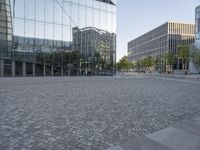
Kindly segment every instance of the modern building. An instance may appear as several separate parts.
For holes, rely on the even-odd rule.
[[[82,50],[82,46],[74,47],[74,28],[80,29],[94,28],[100,31],[106,32],[108,36],[112,35],[111,42],[113,45],[109,47],[108,51],[110,52],[108,58],[110,58],[112,62],[112,66],[104,70],[111,70],[115,73],[116,43],[116,0],[0,0],[0,67],[1,76],[25,76],[70,75],[79,75],[79,71],[81,66],[79,58],[71,58],[76,53],[87,52]],[[88,44],[83,42],[87,42],[87,37],[82,36],[82,40],[77,43]],[[86,54],[82,53],[83,56],[89,55],[94,56],[93,54],[95,49],[91,49],[91,54]],[[98,40],[99,35],[96,33],[94,39]],[[105,36],[105,42],[108,38]],[[110,54],[110,53],[112,53],[112,58]],[[77,60],[71,60],[73,59],[79,59]],[[85,68],[81,69],[85,71]],[[76,64],[72,63],[76,62]],[[87,74],[87,72],[83,74]]]
[[[198,6],[195,11],[195,30],[196,28],[195,32],[196,31],[195,46],[199,49],[200,49],[200,6]]]
[[[129,42],[128,45],[128,59],[131,61],[136,61],[145,57],[150,56],[154,57],[156,59],[161,60],[158,69],[162,69],[163,65],[163,63],[161,59],[163,55],[169,52],[174,53],[172,54],[177,54],[177,46],[180,45],[189,45],[194,43],[195,34],[194,31],[194,24],[177,23],[173,22],[167,22],[160,26]],[[181,69],[182,65],[181,62],[177,61],[175,65],[175,69]]]
[[[192,47],[192,53],[196,53],[196,52],[200,51],[200,6],[198,6],[197,8],[196,6],[195,13],[195,42]],[[196,74],[200,72],[200,66],[194,63],[193,59],[190,60],[190,65],[189,69],[190,73],[192,73]]]

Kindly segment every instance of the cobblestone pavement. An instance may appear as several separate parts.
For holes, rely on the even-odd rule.
[[[183,120],[195,117],[200,116],[200,84],[195,84],[194,80],[170,80],[162,78],[135,75],[132,77],[121,76],[113,77],[88,77],[38,78],[0,78],[0,149],[3,150],[91,150],[104,150],[114,145],[117,145],[125,141],[134,135],[145,135],[167,127]]]

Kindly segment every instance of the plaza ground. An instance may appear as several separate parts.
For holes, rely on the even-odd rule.
[[[40,149],[47,150],[104,150],[115,145],[122,143],[135,135],[146,135],[168,127],[183,120],[194,118],[200,116],[200,79],[180,79],[140,75],[132,76],[96,77],[83,77],[27,78],[0,78],[0,149],[10,150],[14,150],[18,149],[23,150],[36,150]]]

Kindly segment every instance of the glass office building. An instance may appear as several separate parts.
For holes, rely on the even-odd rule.
[[[156,65],[156,69],[161,70],[165,69],[165,67],[162,57],[168,52],[169,52],[176,55],[178,53],[178,49],[177,47],[178,45],[182,45],[189,46],[194,43],[195,35],[194,30],[195,26],[194,24],[190,24],[171,22],[167,22],[156,28],[131,41],[128,44],[128,59],[131,61],[135,62],[138,60],[140,60],[149,56],[153,57],[157,60],[158,64]],[[181,70],[182,70],[182,61],[180,60],[176,60],[175,62],[174,69]]]
[[[0,57],[8,57],[9,55],[12,43],[12,33],[13,35],[12,26],[11,9],[10,4],[8,0],[0,0]]]
[[[197,48],[200,49],[200,7],[199,5],[196,9],[195,14],[195,18],[196,18],[195,22],[196,26],[196,42],[195,43]]]
[[[196,6],[195,13],[195,39],[194,46],[193,44],[191,51],[192,49],[192,53],[194,53],[194,54],[200,50],[200,6],[198,6],[197,8]],[[190,68],[189,66],[190,73],[194,73],[195,74],[200,73],[200,66],[197,64],[195,62],[192,58],[190,61]]]
[[[102,70],[108,70],[112,72],[115,70],[116,52],[116,0],[1,0],[1,12],[4,12],[3,17],[1,16],[1,30],[0,34],[1,44],[0,52],[1,64],[5,68],[2,68],[1,75],[34,75],[88,75],[92,75],[97,74],[87,67],[96,68],[95,56],[93,55],[94,51],[101,51],[96,49],[89,49],[90,54],[87,54],[87,61],[85,61],[86,54],[82,50],[82,45],[87,44],[82,42],[86,40],[87,36],[83,36],[78,43],[83,43],[77,47],[74,47],[73,40],[73,29],[75,28],[81,31],[86,28],[94,28],[101,32],[106,32],[105,40],[109,38],[112,44],[107,50],[110,52],[109,55],[110,60],[104,62],[108,63]],[[97,33],[97,37],[92,38],[96,40],[99,40]],[[2,22],[3,18],[6,22]],[[112,63],[110,63],[111,59]]]

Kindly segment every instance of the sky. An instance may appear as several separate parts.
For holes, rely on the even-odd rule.
[[[200,0],[118,0],[117,13],[117,60],[118,60],[125,55],[127,55],[127,43],[132,40],[145,33],[168,21],[188,23],[195,23],[195,7],[199,5],[200,5]]]

